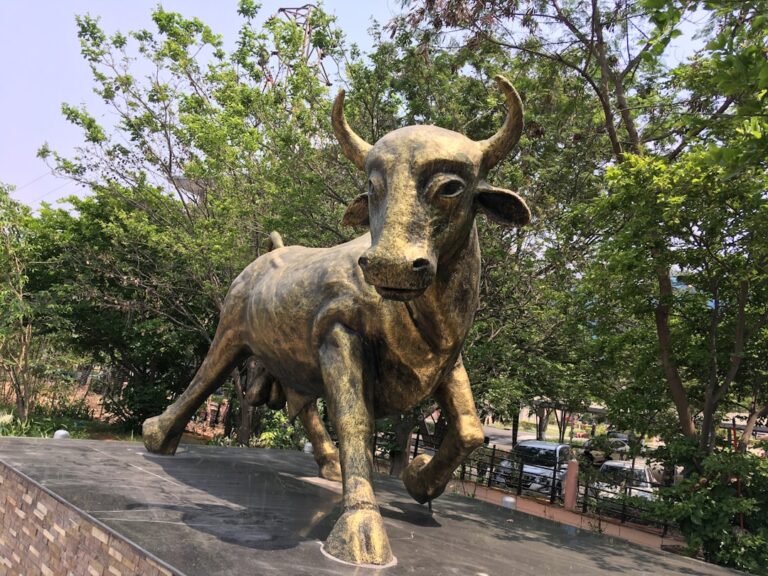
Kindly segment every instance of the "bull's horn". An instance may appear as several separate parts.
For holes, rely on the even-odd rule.
[[[332,113],[332,123],[335,134],[339,142],[346,157],[357,167],[361,170],[365,170],[365,159],[372,146],[360,137],[351,129],[346,120],[344,114],[344,100],[345,94],[344,90],[340,90],[334,102]]]
[[[483,161],[483,166],[486,171],[491,169],[509,153],[519,141],[523,128],[523,107],[520,97],[515,89],[507,79],[500,75],[496,75],[495,80],[505,95],[508,109],[506,120],[501,128],[494,136],[478,143],[484,148]]]

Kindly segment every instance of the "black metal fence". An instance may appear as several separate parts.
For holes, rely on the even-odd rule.
[[[552,503],[562,502],[565,479],[570,459],[577,456],[567,447],[560,454],[550,449],[529,450],[521,449],[522,443],[515,449],[486,444],[475,450],[454,473],[455,480],[526,496],[545,499]],[[577,505],[580,512],[616,521],[649,527],[666,535],[671,526],[655,517],[655,503],[659,500],[661,484],[654,481],[648,469],[638,461],[637,467],[630,461],[612,461],[599,467],[585,459],[579,458],[578,493]],[[410,458],[423,454],[434,455],[441,442],[440,427],[421,425],[413,435]],[[389,464],[389,452],[393,440],[387,432],[379,432],[374,442],[374,455],[380,471],[385,472]]]
[[[588,513],[617,520],[621,523],[628,522],[658,528],[665,536],[671,527],[667,522],[658,519],[655,513],[656,504],[661,497],[660,490],[663,485],[653,480],[648,469],[642,463],[636,466],[630,461],[623,462],[607,462],[599,469],[587,465],[582,467],[579,477],[579,484],[578,504],[582,513]]]
[[[520,495],[524,493],[536,497],[545,497],[552,503],[562,499],[564,480],[568,463],[567,453],[559,456],[553,451],[541,450],[531,453],[501,448],[495,445],[486,445],[477,449],[461,466],[457,472],[458,479],[484,485],[488,487],[516,493]]]
[[[545,497],[552,503],[562,499],[563,485],[569,457],[568,449],[560,453],[544,450],[529,452],[504,448],[493,445],[484,445],[474,451],[470,456],[455,472],[456,479],[520,494],[524,493],[538,497]],[[420,428],[415,434],[412,445],[412,459],[421,454],[434,454],[443,439],[439,435]]]

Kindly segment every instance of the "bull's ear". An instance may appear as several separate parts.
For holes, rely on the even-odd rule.
[[[369,225],[368,198],[368,194],[361,194],[354,199],[349,205],[346,210],[342,220],[342,225],[349,226],[365,226]]]
[[[526,225],[530,221],[531,215],[530,211],[524,200],[514,192],[509,190],[492,186],[482,181],[476,188],[475,200],[477,208],[493,220],[502,224],[520,227]]]

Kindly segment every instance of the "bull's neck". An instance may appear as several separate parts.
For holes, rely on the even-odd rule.
[[[473,222],[464,242],[451,254],[438,262],[437,277],[423,295],[405,304],[416,328],[432,350],[436,353],[460,349],[469,330],[477,308],[479,299],[480,250],[477,229]]]

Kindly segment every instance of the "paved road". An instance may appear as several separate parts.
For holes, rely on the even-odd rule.
[[[502,429],[490,426],[484,426],[484,431],[485,435],[489,440],[489,445],[495,444],[500,447],[511,448],[512,446],[512,433],[511,429]],[[518,435],[518,441],[535,438],[535,434],[529,431],[519,430]]]

